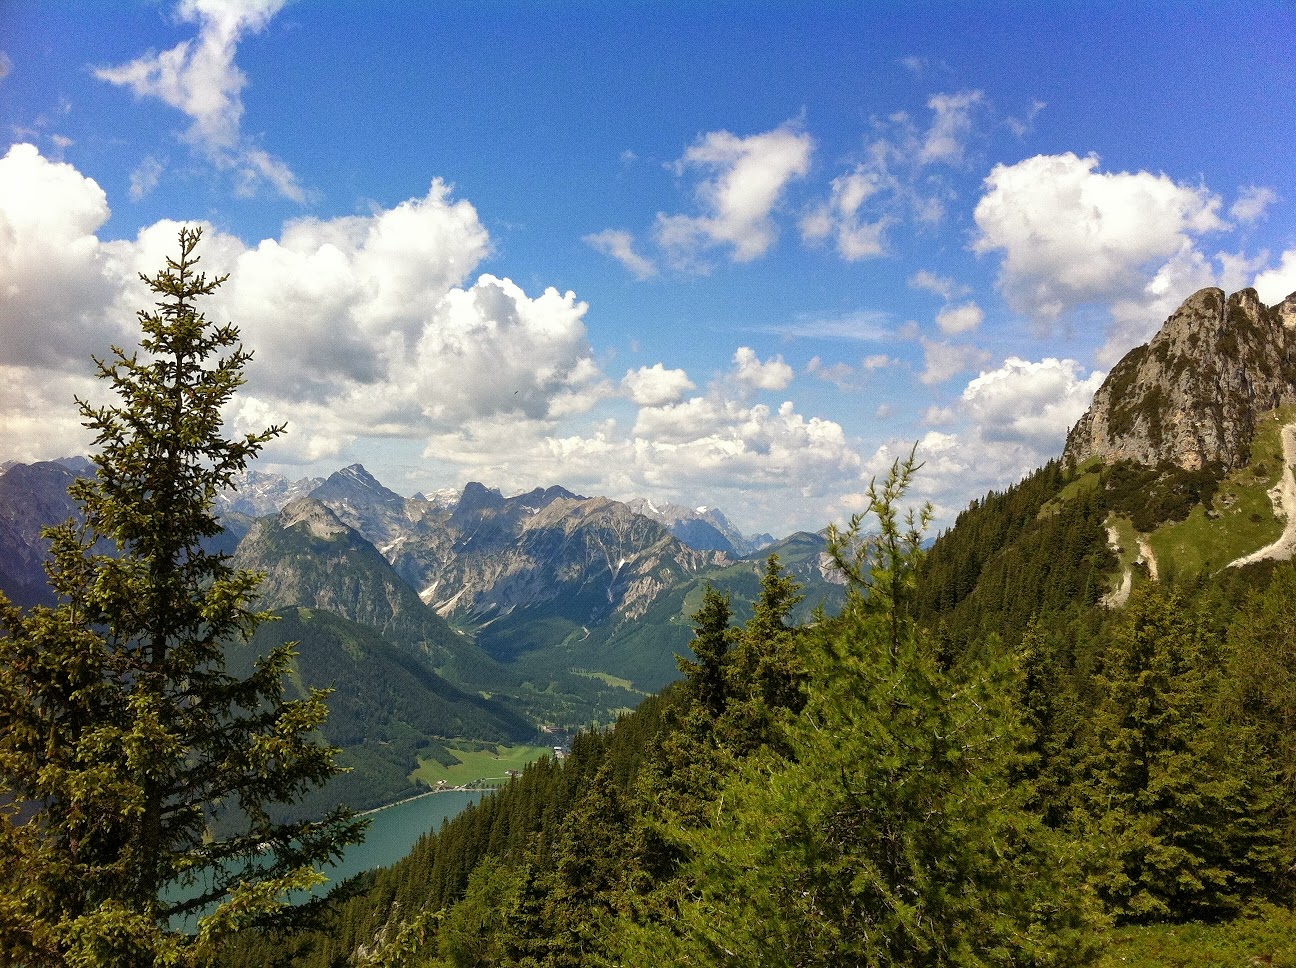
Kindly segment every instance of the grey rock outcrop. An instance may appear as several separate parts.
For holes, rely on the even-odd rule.
[[[1188,298],[1149,342],[1132,350],[1113,367],[1088,410],[1068,435],[1063,459],[1079,463],[1095,455],[1106,461],[1128,459],[1144,465],[1171,464],[1191,470],[1216,462],[1233,468],[1246,464],[1258,416],[1279,406],[1296,404],[1296,293],[1272,308],[1262,305],[1255,290],[1247,288],[1227,297],[1219,288],[1206,288]]]
[[[55,596],[48,586],[44,566],[48,551],[48,543],[42,536],[42,528],[61,523],[79,514],[79,508],[68,495],[68,488],[77,475],[62,462],[41,462],[30,464],[11,462],[0,476],[0,588],[12,602],[24,606],[55,603]]]
[[[372,545],[325,504],[312,498],[297,498],[277,513],[257,520],[239,546],[233,564],[265,574],[258,591],[260,607],[279,608],[297,605],[323,610],[394,635],[403,640],[447,639],[450,633]]]
[[[708,506],[691,508],[669,503],[659,504],[644,498],[637,498],[626,503],[629,508],[666,526],[676,538],[689,547],[698,550],[722,551],[737,556],[750,555],[773,543],[774,539],[770,535],[745,536],[735,528],[718,508]]]

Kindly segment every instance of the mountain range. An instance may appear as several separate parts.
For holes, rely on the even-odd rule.
[[[689,656],[692,617],[708,584],[731,594],[736,622],[745,620],[769,554],[776,554],[806,595],[792,618],[805,622],[816,607],[836,608],[844,590],[827,562],[822,535],[743,536],[718,509],[582,496],[555,485],[510,496],[476,481],[454,494],[399,496],[357,463],[323,478],[297,480],[252,470],[217,502],[227,532],[220,540],[237,565],[262,572],[261,604],[281,617],[261,632],[247,656],[287,638],[300,642],[293,683],[336,686],[330,737],[359,765],[353,784],[361,806],[408,791],[409,774],[419,757],[453,757],[446,743],[457,738],[505,743],[536,737],[535,731],[609,721],[677,677],[676,655]],[[1234,294],[1208,288],[1190,296],[1153,338],[1118,361],[1069,435],[1061,459],[1003,495],[990,494],[934,553],[927,577],[928,606],[954,626],[972,626],[985,614],[1005,628],[1030,616],[1006,619],[1025,598],[1120,602],[1132,583],[1175,569],[1191,576],[1259,558],[1290,557],[1296,545],[1296,345],[1296,294],[1275,306],[1263,306],[1252,289]],[[75,514],[66,486],[93,465],[77,460],[0,465],[0,589],[21,606],[48,603],[40,529]],[[1046,586],[1023,598],[1015,582],[1028,560]],[[984,509],[1015,502],[1022,508],[998,519]]]
[[[689,655],[691,617],[708,582],[731,592],[740,617],[757,592],[765,555],[775,551],[808,590],[799,614],[840,601],[841,589],[825,566],[822,536],[799,534],[777,543],[768,534],[747,539],[719,511],[579,496],[559,486],[508,496],[474,481],[458,493],[401,497],[356,463],[321,479],[296,480],[252,470],[216,503],[226,529],[216,546],[232,554],[234,565],[263,572],[259,604],[279,619],[261,629],[250,649],[230,653],[236,667],[282,640],[298,642],[291,688],[334,686],[327,736],[355,770],[322,793],[367,806],[413,792],[408,776],[421,758],[453,759],[447,741],[534,742],[539,728],[561,729],[610,720],[677,677],[676,655]],[[53,604],[41,566],[47,549],[40,530],[77,513],[66,492],[75,476],[94,472],[84,458],[4,466],[0,476],[0,589],[19,605]]]

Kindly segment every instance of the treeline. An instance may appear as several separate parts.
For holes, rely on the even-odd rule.
[[[942,535],[920,567],[917,597],[918,614],[926,621],[939,624],[949,643],[946,648],[957,652],[992,632],[1012,639],[1021,636],[1034,615],[1055,613],[1095,604],[1103,596],[1105,580],[1117,564],[1108,547],[1104,523],[1109,509],[1102,486],[1079,488],[1073,498],[1045,509],[1074,478],[1055,460],[1004,493],[992,492],[959,515],[952,530]]]
[[[956,652],[994,632],[1016,643],[1032,621],[1045,616],[1050,622],[1088,609],[1100,602],[1118,562],[1108,545],[1105,523],[1112,512],[1129,517],[1137,530],[1148,533],[1164,522],[1184,520],[1194,506],[1211,502],[1226,469],[1217,463],[1192,471],[1164,465],[1152,469],[1129,461],[1091,465],[1080,472],[1055,459],[1007,490],[974,501],[957,517],[953,528],[939,537],[920,568],[918,611],[924,621],[939,626],[948,648]]]
[[[1092,962],[1106,926],[1223,920],[1291,908],[1296,842],[1296,566],[1270,565],[1191,585],[1144,584],[1121,611],[1066,604],[1056,594],[1086,562],[1082,554],[1040,576],[1043,551],[1022,554],[1020,593],[976,612],[988,631],[952,624],[959,611],[934,609],[929,583],[950,548],[920,551],[920,521],[907,527],[897,515],[908,472],[903,466],[873,494],[881,534],[865,541],[858,528],[833,538],[831,550],[851,589],[841,615],[791,623],[798,589],[772,558],[747,623],[735,627],[729,600],[711,590],[696,614],[692,661],[680,660],[684,679],[605,732],[583,733],[566,762],[541,761],[503,791],[424,838],[406,861],[358,880],[354,898],[336,904],[318,933],[288,944],[264,936],[227,957],[227,965],[378,966],[738,964],[781,965],[1080,965]],[[979,501],[958,526],[1016,547],[1063,539],[1096,515],[1103,489],[1091,488],[1040,514],[1072,477],[1053,465],[1015,490]],[[1004,566],[986,554],[964,602],[976,600]]]

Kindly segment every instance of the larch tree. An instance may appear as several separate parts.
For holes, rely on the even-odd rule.
[[[214,500],[282,428],[226,437],[222,419],[250,359],[235,326],[210,324],[196,305],[224,282],[197,271],[200,229],[179,232],[179,256],[154,277],[141,277],[157,297],[155,308],[138,313],[143,332],[138,350],[95,361],[118,401],[100,408],[78,399],[84,424],[95,433],[95,476],[78,480],[71,489],[82,517],[50,529],[49,579],[60,603],[23,613],[0,597],[0,960],[25,965],[197,965],[209,962],[222,938],[249,926],[289,925],[302,915],[288,896],[326,880],[318,868],[362,836],[363,824],[342,808],[315,822],[276,823],[271,811],[338,773],[334,749],[319,742],[326,692],[286,701],[281,683],[294,655],[287,644],[271,652],[242,680],[225,671],[225,649],[241,646],[269,615],[253,607],[259,575],[234,568],[209,545],[221,531]]]

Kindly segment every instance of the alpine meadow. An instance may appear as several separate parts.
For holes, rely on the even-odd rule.
[[[0,23],[0,475],[0,965],[18,968],[639,968],[754,965],[775,968],[1296,968],[1296,234],[1289,132],[1296,126],[1296,11],[1280,0],[975,8],[966,4],[408,3],[216,0],[54,6],[17,0]]]

